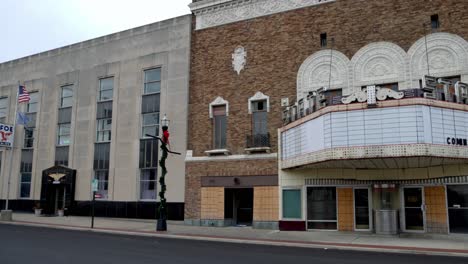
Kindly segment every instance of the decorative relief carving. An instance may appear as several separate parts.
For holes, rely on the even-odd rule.
[[[330,82],[331,88],[348,88],[349,70],[349,59],[342,53],[336,50],[322,50],[313,54],[304,61],[299,70],[297,80],[297,98],[299,99],[304,97],[309,93],[307,92],[315,91],[322,87],[328,87]],[[330,69],[331,71],[331,79],[330,76]],[[330,68],[330,61],[332,66]]]
[[[408,57],[404,50],[396,44],[388,42],[377,42],[366,45],[355,54],[351,60],[351,68],[353,72],[355,89],[359,89],[363,86],[375,84],[394,83],[394,82],[403,83],[407,80]],[[399,87],[404,89],[406,87]]]
[[[240,46],[235,49],[233,54],[232,55],[232,64],[233,68],[237,73],[239,75],[241,70],[243,70],[245,66],[247,53],[243,47],[241,46]]]
[[[335,0],[234,0],[227,2],[223,2],[220,4],[215,4],[210,6],[201,4],[193,3],[190,5],[191,11],[195,13],[196,17],[196,29],[198,30],[230,23],[254,18],[291,10],[337,1]]]
[[[404,97],[404,93],[402,92],[397,92],[387,88],[381,88],[377,87],[377,89],[376,98],[381,101],[386,100],[388,97],[396,99],[401,99]]]
[[[405,96],[403,92],[397,92],[387,88],[384,88],[372,86],[368,86],[369,89],[370,87],[370,91],[373,95],[375,89],[376,93],[375,98],[380,101],[386,100],[388,98],[401,99]],[[345,97],[344,96],[341,100],[343,104],[349,104],[357,100],[357,101],[361,103],[365,102],[369,100],[369,98],[373,98],[373,96],[368,95],[368,93],[367,88],[360,91],[355,92],[349,96]],[[373,100],[372,102],[368,102],[370,103],[374,103]]]
[[[363,103],[361,102],[366,102],[368,98],[367,95],[367,93],[364,89],[363,91],[359,91],[355,92],[348,96],[342,98],[342,103],[345,104],[349,104],[357,100],[358,102]]]
[[[468,42],[460,36],[449,33],[434,33],[420,39],[407,51],[410,59],[410,79],[414,85],[417,85],[421,77],[428,74],[427,60],[429,56],[430,75],[435,76],[441,76],[464,75],[468,74]],[[426,40],[427,42],[427,54],[426,51]]]
[[[419,80],[423,75],[427,75],[427,59],[425,53],[425,46],[424,37],[415,43],[407,53],[400,47],[395,44],[387,42],[372,43],[359,50],[353,57],[351,61],[341,52],[333,50],[331,70],[331,81],[329,86],[330,66],[330,50],[323,50],[315,53],[305,60],[298,71],[297,84],[297,100],[303,98],[311,91],[315,91],[321,87],[342,88],[344,95],[351,94],[345,101],[356,100],[361,97],[361,87],[371,85],[379,84],[398,83],[400,90],[419,87]],[[429,53],[430,73],[435,76],[452,76],[461,75],[463,81],[468,75],[468,42],[457,35],[446,33],[435,33],[427,36]],[[398,97],[401,95],[393,95]]]

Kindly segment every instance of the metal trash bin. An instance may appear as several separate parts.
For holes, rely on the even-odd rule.
[[[398,211],[396,210],[375,210],[375,228],[376,234],[380,234],[393,235],[398,234]]]

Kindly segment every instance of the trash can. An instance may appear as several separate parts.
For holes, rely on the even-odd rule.
[[[375,210],[375,228],[376,234],[380,234],[393,235],[398,234],[398,211],[396,210]]]

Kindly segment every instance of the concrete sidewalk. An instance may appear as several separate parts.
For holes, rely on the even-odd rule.
[[[468,258],[468,235],[439,235],[417,234],[402,234],[398,236],[385,236],[368,233],[324,231],[304,232],[288,232],[282,231],[253,229],[249,227],[212,227],[186,226],[183,222],[173,221],[168,221],[168,232],[155,232],[156,220],[137,219],[103,218],[97,217],[95,221],[95,227],[92,231],[120,234],[186,239],[193,239],[226,242],[261,244],[281,246],[292,246],[322,248],[334,248],[356,250],[361,250],[393,252],[464,256]],[[33,214],[19,213],[13,213],[13,222],[0,222],[14,224],[40,226],[80,230],[90,230],[91,218],[74,216],[62,217],[38,217]]]

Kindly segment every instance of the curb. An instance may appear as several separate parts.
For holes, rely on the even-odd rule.
[[[228,237],[190,234],[172,234],[165,232],[130,230],[110,228],[97,228],[91,229],[90,227],[41,223],[22,221],[15,221],[11,222],[0,222],[3,224],[49,228],[79,231],[84,231],[109,234],[137,236],[177,239],[218,242],[244,244],[262,245],[306,248],[346,250],[361,251],[409,254],[444,256],[461,257],[468,257],[468,250],[454,249],[430,248],[395,246],[387,246],[363,244],[337,243],[314,241],[275,240],[263,239],[256,239],[237,237]]]

